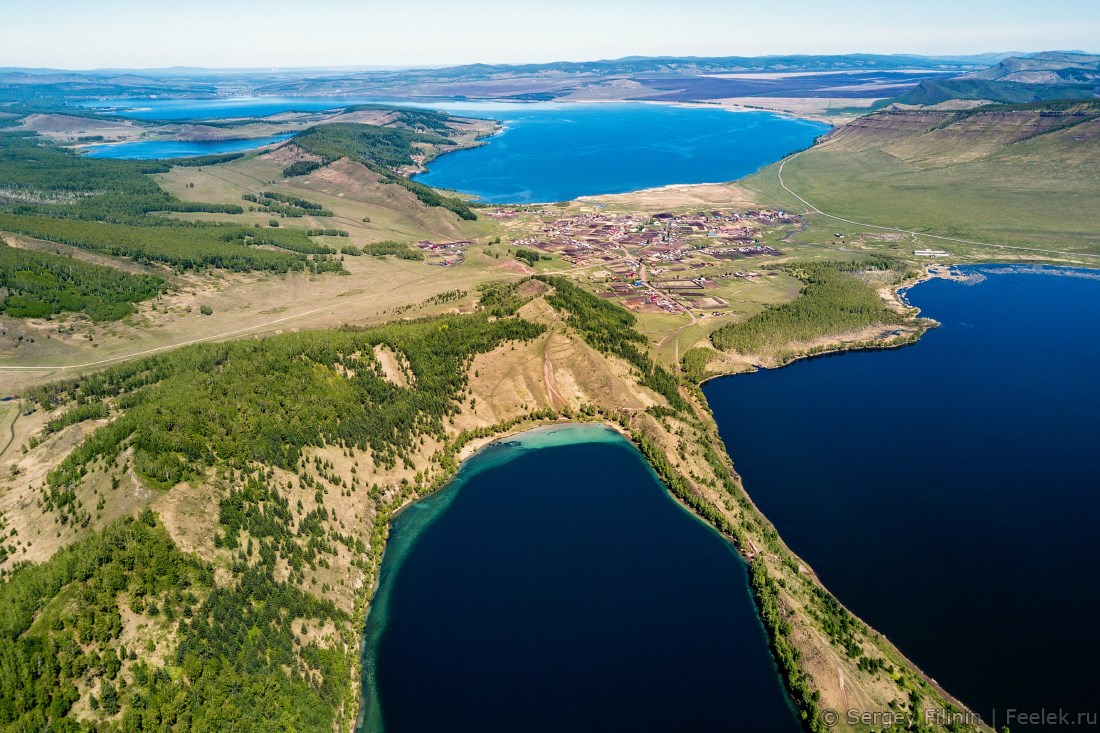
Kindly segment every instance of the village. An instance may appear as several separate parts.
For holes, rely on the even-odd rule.
[[[739,279],[752,283],[767,275],[745,266],[734,269],[734,263],[745,260],[781,257],[785,253],[762,241],[767,228],[802,225],[801,218],[779,210],[752,210],[741,212],[715,210],[691,213],[659,213],[654,215],[603,212],[557,213],[544,206],[519,208],[491,208],[483,215],[509,224],[515,235],[508,244],[563,261],[575,271],[583,269],[601,297],[615,299],[632,311],[677,313],[691,311],[699,318],[728,316],[727,301],[716,292],[725,280]],[[438,241],[424,240],[416,245],[430,265],[452,267],[464,263],[469,249],[479,243],[469,240]]]
[[[559,257],[575,269],[589,269],[589,278],[602,286],[597,293],[602,297],[619,299],[624,306],[634,311],[674,313],[695,310],[700,317],[726,315],[727,302],[712,291],[719,288],[721,279],[741,278],[751,281],[762,276],[751,269],[717,269],[738,260],[783,256],[783,252],[761,242],[764,230],[770,227],[802,224],[799,218],[779,210],[754,210],[738,212],[716,210],[692,213],[624,214],[589,212],[553,217],[544,210],[535,210],[539,214],[537,230],[514,240],[515,245]],[[506,220],[531,213],[515,209],[499,208],[486,212],[489,217]]]

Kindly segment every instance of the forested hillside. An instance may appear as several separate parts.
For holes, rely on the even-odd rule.
[[[184,202],[161,189],[149,174],[168,171],[171,167],[163,161],[128,161],[85,158],[34,136],[20,133],[0,133],[0,229],[138,262],[165,265],[180,271],[212,267],[241,272],[262,271],[281,273],[297,270],[340,271],[340,262],[327,258],[337,250],[316,243],[301,229],[275,229],[179,221],[152,214],[156,212],[194,212],[241,214],[240,204]],[[39,316],[62,311],[85,311],[95,320],[116,320],[130,311],[117,305],[109,310],[91,301],[79,302],[56,294],[27,301],[32,287],[41,293],[48,283],[33,284],[26,274],[5,311],[15,317]],[[10,250],[5,253],[6,266],[27,273],[49,267],[55,273],[66,270],[70,281],[78,271],[86,290],[93,268],[89,265],[33,256],[25,250]],[[174,161],[174,165],[199,166],[220,162],[224,156]],[[126,283],[125,275],[108,275],[100,268],[98,278]],[[286,252],[263,250],[255,245],[275,245]]]
[[[212,552],[200,558],[179,550],[149,510],[137,521],[125,518],[61,551],[45,564],[20,568],[0,588],[0,725],[5,730],[190,730],[331,730],[339,719],[343,728],[357,713],[357,696],[351,688],[361,622],[329,601],[329,581],[317,585],[318,574],[337,566],[365,569],[380,559],[382,538],[365,525],[349,526],[329,508],[335,494],[365,493],[384,523],[398,496],[373,485],[367,467],[407,466],[426,439],[447,443],[445,425],[463,400],[471,358],[507,342],[533,338],[542,327],[519,319],[474,314],[371,328],[289,334],[261,340],[196,346],[114,367],[98,374],[36,389],[31,396],[40,408],[57,411],[57,426],[111,416],[50,473],[41,496],[43,509],[74,525],[86,522],[93,509],[78,498],[77,489],[90,473],[118,477],[133,469],[147,485],[163,491],[183,481],[210,482],[218,488],[216,531]],[[382,346],[402,355],[417,388],[400,387],[386,377],[373,349]],[[314,452],[328,446],[355,456],[362,472],[340,475]]]
[[[184,202],[166,193],[147,174],[166,172],[171,166],[163,161],[136,161],[87,158],[52,144],[32,134],[20,132],[0,132],[0,206],[26,207],[51,216],[132,223],[140,222],[146,213],[160,211],[242,213],[240,205]],[[171,165],[200,166],[220,162],[225,156],[176,160]]]
[[[15,317],[43,317],[64,311],[84,312],[94,321],[118,320],[133,312],[132,304],[155,297],[166,285],[160,277],[149,275],[134,275],[111,268],[45,252],[37,252],[14,248],[0,241],[0,286],[6,293],[0,304],[0,312]]]
[[[413,165],[416,161],[414,157],[431,158],[446,148],[451,148],[456,144],[446,137],[400,129],[351,124],[330,124],[311,128],[295,137],[291,144],[322,159],[317,162],[295,162],[284,170],[284,175],[303,175],[321,166],[345,157],[362,164],[382,177],[383,183],[399,185],[411,192],[424,204],[449,209],[465,220],[475,220],[477,216],[466,202],[440,193],[428,186],[410,180],[394,171],[400,167]]]

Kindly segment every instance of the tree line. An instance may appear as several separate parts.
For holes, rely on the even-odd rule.
[[[125,449],[133,447],[133,468],[156,485],[169,486],[198,475],[219,463],[240,469],[256,461],[292,470],[308,446],[337,445],[369,452],[377,465],[393,467],[411,455],[421,434],[443,438],[445,420],[458,411],[467,380],[465,368],[476,353],[485,353],[505,341],[531,339],[543,328],[516,318],[493,320],[483,313],[383,326],[362,331],[349,330],[281,335],[261,340],[197,345],[113,367],[94,375],[31,390],[30,397],[46,408],[79,401],[113,400],[123,414],[91,434],[48,474],[43,505],[75,520],[79,511],[74,490],[90,466],[99,459],[111,464]],[[418,388],[404,389],[386,379],[372,349],[382,343],[406,357]]]
[[[456,144],[446,137],[403,129],[348,123],[337,123],[312,127],[294,137],[291,143],[307,152],[320,157],[322,162],[299,161],[288,166],[283,172],[284,176],[303,175],[317,168],[345,157],[363,165],[381,177],[383,184],[399,185],[409,191],[423,203],[429,206],[446,208],[465,220],[476,220],[477,216],[465,201],[439,193],[436,189],[395,174],[394,169],[415,164],[413,156],[421,146],[452,147]]]
[[[134,275],[110,267],[84,262],[68,256],[12,247],[0,241],[0,287],[7,293],[0,303],[0,312],[13,317],[45,317],[62,312],[83,312],[94,321],[110,321],[122,319],[133,312],[133,304],[156,296],[166,288],[164,280],[154,275]]]
[[[889,308],[872,285],[860,279],[855,273],[870,270],[894,270],[899,278],[902,274],[901,265],[882,258],[842,262],[800,263],[787,266],[783,269],[804,283],[800,296],[793,301],[769,308],[739,323],[726,324],[711,335],[713,345],[722,351],[732,350],[744,353],[764,353],[776,351],[793,342],[805,342],[824,336],[853,331],[875,325],[902,323],[906,318]]]
[[[126,257],[137,262],[164,264],[180,270],[192,270],[210,266],[237,271],[263,270],[282,273],[306,268],[305,258],[297,254],[269,251],[247,246],[246,238],[272,242],[283,248],[314,245],[303,232],[275,234],[269,230],[258,230],[229,225],[189,226],[185,225],[139,226],[6,213],[0,213],[0,230],[16,232],[39,239],[71,245],[108,255]]]
[[[563,277],[553,276],[537,276],[533,278],[551,285],[555,291],[545,297],[551,306],[567,315],[567,323],[578,332],[588,344],[599,351],[622,358],[638,370],[641,383],[664,397],[675,410],[686,410],[690,407],[679,391],[679,381],[673,373],[652,359],[642,347],[647,344],[646,338],[635,330],[636,318],[632,313],[579,287]]]
[[[0,178],[7,198],[21,213],[44,213],[53,216],[100,221],[139,222],[149,213],[157,211],[243,213],[239,205],[181,201],[159,187],[149,174],[168,172],[173,165],[202,165],[204,159],[186,159],[182,162],[116,160],[87,158],[26,132],[0,132]]]
[[[243,194],[242,199],[260,206],[263,211],[291,218],[300,218],[304,216],[333,217],[333,212],[314,202],[288,195],[264,191],[260,195],[250,194]]]

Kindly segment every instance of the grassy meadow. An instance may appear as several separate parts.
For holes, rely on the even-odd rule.
[[[839,134],[788,161],[782,170],[785,184],[823,212],[869,224],[994,244],[1100,254],[1100,145],[1100,121],[1093,121],[1013,141],[1013,136],[977,136],[976,123],[964,120],[943,127],[902,133],[886,128],[859,134]],[[779,185],[777,163],[741,182],[751,193],[797,212],[806,208]],[[961,254],[973,251],[970,246],[928,239],[919,243]],[[828,229],[846,226],[828,219],[821,225]]]

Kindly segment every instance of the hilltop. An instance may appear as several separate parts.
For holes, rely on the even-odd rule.
[[[831,132],[814,147],[786,161],[781,177],[789,191],[779,185],[777,164],[743,181],[744,186],[796,211],[806,206],[791,195],[792,191],[825,213],[870,225],[922,232],[958,240],[1069,252],[1100,252],[1096,213],[1100,208],[1100,101],[1065,101],[1022,105],[985,106],[971,110],[887,109],[859,118]],[[955,241],[935,243],[960,256],[973,251],[976,245]],[[904,238],[895,233],[896,249],[905,250]]]
[[[1047,52],[1024,56],[1016,56],[1004,59],[989,68],[963,74],[954,78],[925,80],[916,88],[898,96],[894,101],[901,104],[932,106],[955,100],[963,100],[975,103],[1023,103],[1062,99],[1086,99],[1100,97],[1100,56],[1069,52]]]
[[[463,199],[412,181],[407,177],[437,154],[467,146],[494,129],[492,122],[458,119],[439,113],[371,105],[225,127],[220,122],[204,123],[201,128],[239,134],[256,123],[301,130],[290,142],[260,151],[164,161],[91,158],[77,154],[67,144],[81,131],[137,137],[195,133],[199,125],[173,125],[40,113],[16,117],[10,130],[0,132],[0,356],[40,363],[76,357],[91,362],[132,351],[134,342],[150,348],[210,333],[203,316],[216,313],[218,330],[233,332],[267,322],[308,291],[311,308],[340,305],[346,318],[404,304],[403,296],[418,301],[468,283],[464,276],[450,278],[440,267],[421,272],[409,265],[427,257],[411,245],[424,240],[473,242],[485,237],[489,227]],[[347,276],[385,284],[368,290],[348,286]],[[5,389],[14,390],[20,378],[10,374]]]

